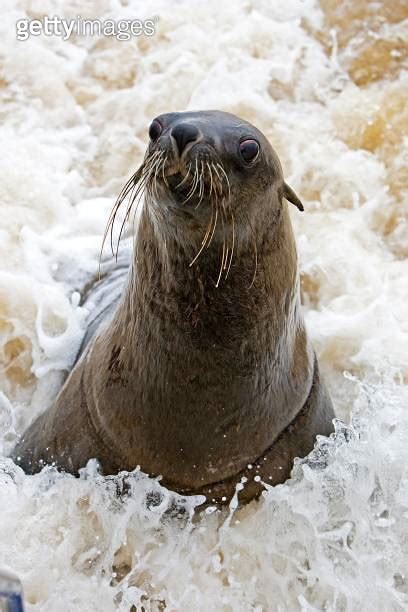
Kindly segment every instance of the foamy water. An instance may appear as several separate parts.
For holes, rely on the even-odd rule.
[[[156,2],[3,0],[0,43],[1,149],[0,182],[0,564],[22,578],[28,612],[163,610],[186,611],[407,610],[408,606],[408,392],[408,247],[406,186],[408,82],[402,71],[406,58],[407,6],[401,1],[379,3],[296,0],[281,2]],[[53,400],[81,342],[86,313],[78,304],[80,287],[97,266],[102,233],[116,193],[142,159],[150,120],[161,111],[216,108],[239,114],[262,129],[280,155],[288,182],[304,201],[306,213],[291,211],[299,250],[305,318],[339,417],[335,437],[319,439],[317,448],[306,460],[296,462],[293,478],[243,509],[194,517],[194,500],[182,501],[139,472],[107,480],[98,475],[92,462],[79,479],[48,470],[29,478],[6,457],[18,434]],[[16,42],[15,20],[53,15],[86,17],[159,18],[157,35],[120,43],[114,39],[38,37]]]

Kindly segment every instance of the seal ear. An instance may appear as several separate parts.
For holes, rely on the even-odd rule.
[[[300,211],[304,211],[304,208],[302,203],[300,200],[291,188],[285,182],[284,185],[283,195],[286,199],[297,207]]]

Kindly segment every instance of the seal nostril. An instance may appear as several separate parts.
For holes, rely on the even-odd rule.
[[[161,124],[158,120],[154,119],[149,128],[149,135],[150,139],[154,142],[158,139],[162,131],[162,126]]]
[[[180,156],[189,142],[193,142],[197,140],[199,135],[199,131],[194,125],[186,123],[182,123],[177,125],[172,129],[171,134],[176,141],[178,150]]]

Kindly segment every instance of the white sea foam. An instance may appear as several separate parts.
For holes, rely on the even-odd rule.
[[[2,116],[0,180],[0,564],[22,577],[29,612],[141,610],[279,610],[403,610],[408,608],[408,394],[403,382],[408,373],[408,309],[407,226],[404,215],[403,141],[406,80],[394,70],[389,54],[381,60],[385,79],[363,77],[370,64],[356,65],[365,39],[347,38],[366,3],[356,1],[354,17],[345,4],[337,54],[327,49],[337,14],[329,0],[324,1],[325,15],[315,0],[278,2],[148,2],[101,0],[95,2],[3,0],[0,45],[3,59],[0,86]],[[352,425],[337,424],[333,439],[320,439],[314,453],[294,466],[293,478],[240,511],[210,512],[193,519],[194,500],[179,499],[139,472],[105,480],[91,461],[79,480],[49,469],[29,478],[5,456],[21,432],[53,399],[82,339],[85,312],[78,304],[78,291],[97,265],[102,233],[115,194],[140,161],[146,144],[148,123],[160,111],[219,108],[244,116],[265,131],[282,159],[286,177],[305,202],[305,214],[292,211],[301,264],[303,294],[307,324],[340,419]],[[157,35],[125,42],[103,39],[33,37],[24,43],[16,41],[15,20],[49,15],[109,18],[159,18]],[[396,31],[392,17],[379,42],[391,40]],[[386,4],[377,3],[379,16]]]

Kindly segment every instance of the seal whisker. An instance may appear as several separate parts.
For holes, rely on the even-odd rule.
[[[228,177],[222,165],[217,162],[217,164],[216,164],[220,169],[223,174],[224,178],[225,177],[228,189],[228,198],[230,201],[231,197],[231,193],[230,182]]]
[[[146,157],[138,169],[125,184],[118,196],[110,214],[105,229],[99,256],[98,272],[98,276],[100,279],[100,269],[103,250],[109,230],[110,230],[110,241],[112,254],[114,257],[113,242],[113,228],[116,216],[119,209],[128,194],[132,192],[134,188],[142,179],[145,169],[149,162],[149,157]]]
[[[189,163],[186,175],[184,177],[181,181],[181,182],[176,185],[176,189],[177,189],[183,185],[186,181],[189,175],[191,168],[191,163]]]
[[[193,196],[196,190],[198,183],[198,163],[196,158],[195,169],[195,171],[193,183],[188,195],[186,199],[184,200],[183,205],[187,203],[189,199]]]
[[[195,256],[194,256],[193,260],[189,263],[189,267],[190,267],[196,262],[203,250],[205,246],[205,239],[203,239],[202,242],[201,246],[199,250]]]
[[[109,216],[103,237],[102,250],[109,230],[111,230],[111,244],[112,256],[113,254],[113,243],[112,230],[117,213],[121,205],[126,198],[129,193],[133,190],[134,186],[138,182],[136,176],[137,176],[137,172],[132,175],[132,176],[126,183],[122,189],[117,199]],[[139,170],[141,171],[142,166]]]
[[[211,215],[210,220],[207,226],[206,231],[199,250],[189,265],[191,267],[195,263],[205,247],[211,230],[212,223],[214,210],[213,204],[211,201]],[[212,178],[211,178],[209,198],[211,199],[212,185]],[[205,162],[208,168],[211,176],[211,171],[208,162]],[[203,192],[202,197],[204,194],[205,188],[205,184],[203,181]],[[204,171],[204,164],[202,161],[202,174]],[[199,205],[201,201],[200,198]],[[200,187],[201,190],[201,184]]]
[[[213,238],[215,231],[218,219],[218,195],[216,190],[214,190],[215,198],[214,200],[215,214],[214,224],[212,230],[207,246],[207,248],[209,248]],[[214,166],[215,165],[211,164],[212,168],[215,170]]]
[[[196,176],[197,172],[197,159],[196,161],[196,165],[193,171],[194,173],[192,179],[191,185],[186,197],[191,197],[191,195],[194,191],[195,187]],[[183,202],[184,205],[187,200],[186,201],[186,198]]]
[[[221,194],[222,192],[222,180],[218,171],[214,163],[211,163],[212,167],[217,177],[218,181],[218,182],[217,186]]]
[[[139,197],[137,204],[138,205],[142,194],[145,188],[147,188],[148,182],[154,167],[155,159],[159,158],[157,157],[149,161],[149,163],[143,171],[143,175],[136,190],[134,194],[132,193],[131,197],[130,197],[128,205],[126,214],[126,218],[130,217],[130,213],[135,200]]]
[[[123,231],[126,224],[128,220],[133,201],[141,187],[142,178],[140,183],[135,183],[131,191],[129,199],[129,203],[126,210],[125,216],[121,225],[117,242],[115,258],[117,262],[119,246]]]
[[[220,209],[221,215],[221,221],[223,233],[222,253],[220,266],[219,271],[219,273],[215,286],[216,287],[218,288],[222,274],[225,254],[225,237],[224,224],[224,220],[222,212],[222,208]]]
[[[212,197],[213,187],[213,181],[211,167],[207,160],[206,164],[210,178],[210,186],[209,195],[208,197],[211,203],[211,215],[209,223],[207,227],[206,233],[203,240],[204,246],[208,240],[211,230],[213,221],[214,213],[214,205],[211,195]]]
[[[156,198],[157,201],[158,199],[157,184],[157,177],[158,173],[161,168],[164,156],[164,153],[162,152],[160,157],[159,157],[157,162],[155,165],[152,175],[151,184],[152,182],[152,193],[153,191]]]
[[[211,201],[211,197],[213,188],[213,180],[212,176],[211,167],[207,160],[206,164],[209,172],[210,178],[210,185],[209,198]]]
[[[212,201],[211,203],[211,216],[209,224],[208,224],[206,232],[202,241],[201,246],[199,250],[191,262],[190,261],[189,267],[191,267],[197,260],[200,255],[207,244],[207,248],[209,247],[212,240],[217,222],[218,214],[218,208],[216,203],[214,226],[212,228],[212,224],[214,215],[214,206]],[[207,166],[209,170],[211,179],[210,194],[210,198],[211,196],[212,188],[213,184],[211,170],[210,166],[207,161]],[[215,196],[217,199],[217,195],[215,191]]]
[[[227,217],[225,205],[225,199],[222,199],[222,203],[221,204],[222,206],[223,216],[225,224],[223,229],[224,231],[224,235],[223,237],[226,247],[225,257],[223,266],[223,270],[226,270],[227,265],[227,261],[229,250],[228,242],[226,240],[225,231],[225,227],[227,227]]]
[[[227,219],[224,204],[226,198],[222,197],[221,202],[220,214],[222,226],[223,237],[222,254],[221,258],[220,271],[216,285],[217,288],[220,282],[223,270],[225,270],[226,266],[226,259],[229,250],[226,246],[225,227],[227,223]],[[218,162],[216,165],[212,164],[214,170],[216,174],[219,181],[219,187],[221,195],[223,190],[222,186],[224,179],[218,171],[217,166],[222,170],[224,175],[226,175],[221,165]],[[226,185],[229,186],[229,181]]]
[[[146,196],[148,193],[152,201],[155,196],[158,200],[157,185],[157,174],[161,166],[162,161],[164,154],[163,152],[160,152],[158,157],[154,160],[147,171],[145,180],[144,185],[146,192]],[[139,198],[137,204],[137,208],[139,204],[141,198],[142,192],[140,192]]]
[[[204,194],[204,190],[205,184],[203,175],[204,173],[204,164],[202,160],[200,163],[201,170],[199,180],[200,187],[199,188],[199,199],[198,203],[195,207],[195,209],[198,209],[202,201]]]
[[[130,191],[130,195],[128,204],[123,222],[122,222],[118,238],[115,257],[117,262],[119,246],[123,231],[125,226],[128,221],[132,208],[135,208],[135,216],[144,190],[151,175],[154,169],[161,160],[163,153],[156,151],[151,157],[147,159],[145,164],[142,169],[140,180],[134,183]],[[111,228],[111,240],[112,236],[114,217]],[[138,199],[135,207],[133,205],[137,197]],[[125,197],[128,195],[129,191],[128,189]],[[120,205],[123,201],[123,198],[120,203]]]
[[[226,272],[225,279],[227,279],[231,268],[233,258],[235,243],[235,220],[231,203],[231,191],[229,178],[222,165],[218,164],[226,180],[228,188],[228,198],[227,203],[231,218],[231,229],[232,241],[228,266],[226,261],[226,266],[227,270]]]
[[[217,177],[218,181],[217,185],[219,193],[222,197],[223,190],[223,187],[224,179],[220,174],[215,164],[213,163],[212,162],[212,166],[215,173]]]
[[[165,170],[168,159],[168,155],[166,153],[162,166],[162,179],[168,189],[169,185],[165,174]]]
[[[225,216],[225,222],[227,222],[227,212],[224,204],[227,203],[228,207],[231,217],[231,227],[232,241],[231,248],[227,247],[224,265],[224,270],[227,270],[225,275],[225,279],[229,278],[228,277],[232,262],[235,244],[235,220],[232,209],[231,202],[231,191],[230,182],[227,174],[221,164],[217,162],[216,165],[222,173],[222,177],[225,181],[227,185],[228,191],[228,196],[227,201],[223,200],[223,209]],[[228,260],[228,252],[230,252],[229,263]],[[217,176],[219,176],[218,173],[217,171]]]
[[[235,220],[231,205],[230,207],[229,205],[229,209],[231,216],[232,237],[232,243],[230,257],[228,266],[227,271],[225,277],[225,279],[227,279],[231,268],[233,258],[235,242]]]
[[[149,170],[148,175],[148,181],[146,187],[151,190],[152,196],[153,194],[154,186],[156,175],[158,168],[160,168],[161,164],[164,154],[161,150],[159,154],[153,162]]]
[[[129,218],[132,206],[135,200],[144,189],[148,180],[153,164],[153,160],[149,160],[149,162],[143,170],[141,178],[137,185],[136,184],[132,190],[129,200],[127,208],[125,218],[125,222]]]
[[[225,270],[228,253],[228,246],[226,242],[225,228],[227,219],[226,220],[225,206],[224,202],[226,201],[222,197],[220,211],[221,215],[222,233],[223,234],[222,253],[219,274],[215,287],[218,287],[222,276],[222,272]]]
[[[151,178],[156,169],[160,164],[160,156],[153,160],[146,172],[134,196],[133,200],[129,204],[128,211],[129,217],[132,210],[134,208],[133,222],[133,226],[137,211],[141,201],[143,194],[148,198],[151,203],[153,196],[151,189]],[[136,206],[133,205],[137,197]]]
[[[140,202],[141,198],[146,187],[149,176],[150,170],[149,168],[148,171],[143,173],[142,178],[132,191],[127,208],[126,213],[121,229],[119,236],[118,242],[120,241],[122,230],[124,226],[129,219],[133,207],[136,212]],[[136,205],[134,208],[134,203],[137,199]]]

